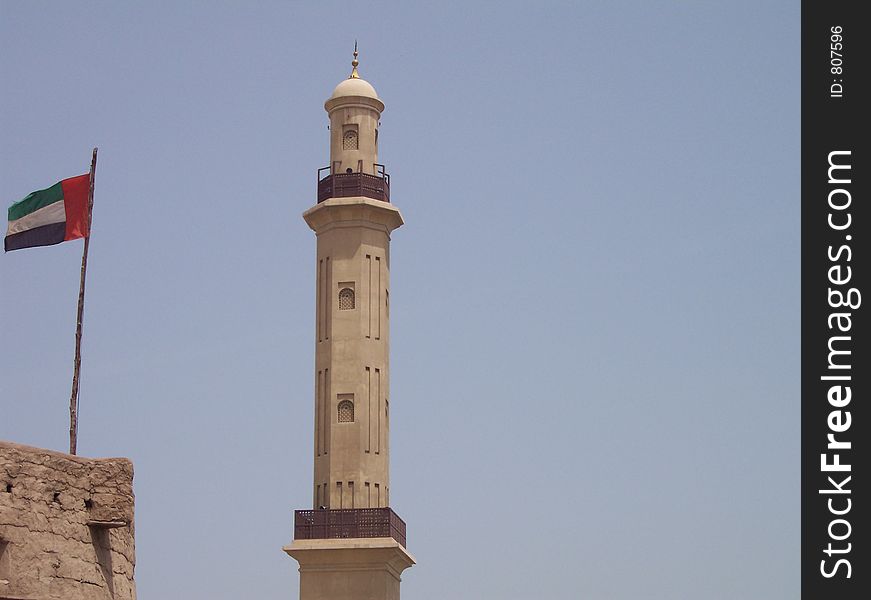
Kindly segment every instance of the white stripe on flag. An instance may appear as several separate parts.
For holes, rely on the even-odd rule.
[[[62,199],[49,205],[43,207],[16,220],[8,222],[7,236],[41,226],[66,221],[64,200]]]

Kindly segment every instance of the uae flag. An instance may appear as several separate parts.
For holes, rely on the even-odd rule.
[[[52,245],[65,241],[89,236],[88,221],[90,176],[86,174],[63,180],[46,189],[33,192],[20,201],[13,204],[8,210],[8,227],[4,245],[6,251],[32,247]]]

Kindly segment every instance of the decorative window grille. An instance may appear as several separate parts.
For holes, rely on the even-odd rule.
[[[339,293],[339,310],[350,310],[355,308],[355,297],[354,290],[350,288],[342,288]]]
[[[354,403],[350,400],[344,400],[338,403],[338,423],[349,423],[354,422]]]
[[[343,136],[343,150],[358,150],[358,135],[356,130],[351,129],[345,132]]]

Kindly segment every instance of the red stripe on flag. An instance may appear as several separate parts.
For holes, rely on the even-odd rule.
[[[88,236],[88,203],[90,183],[90,174],[69,178],[61,181],[63,193],[66,217],[66,227],[64,241],[66,241]]]

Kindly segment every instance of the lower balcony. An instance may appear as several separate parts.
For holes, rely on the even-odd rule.
[[[390,537],[406,548],[406,524],[391,508],[383,508],[295,510],[294,540],[315,539],[367,538]]]

